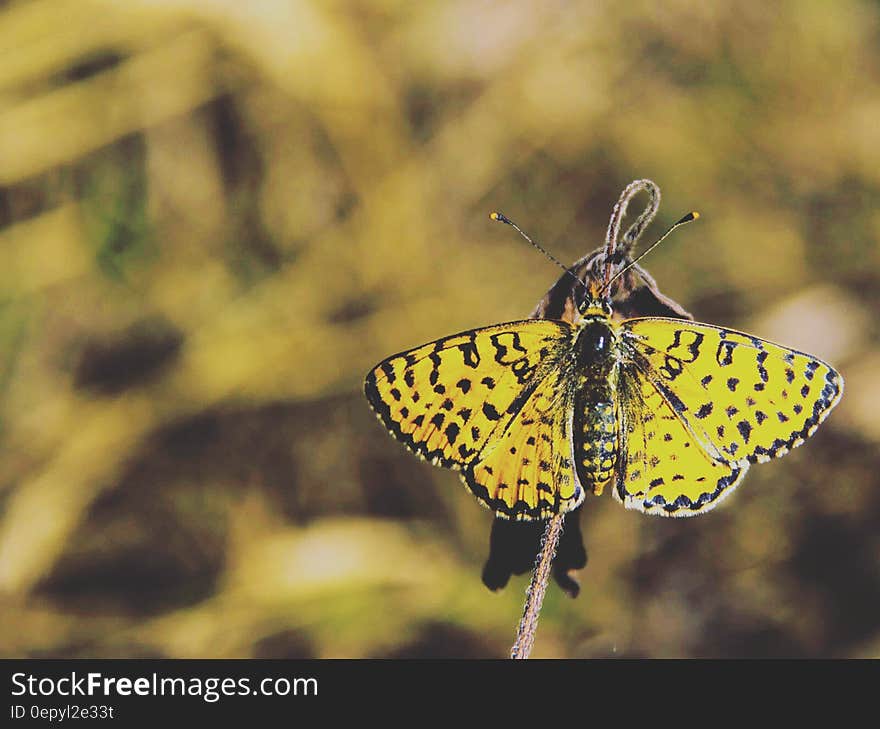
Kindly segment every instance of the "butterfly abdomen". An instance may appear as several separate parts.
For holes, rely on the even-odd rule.
[[[613,476],[618,454],[618,442],[617,413],[610,387],[595,387],[581,392],[576,399],[576,405],[574,429],[575,439],[575,456],[580,482],[596,494],[601,493],[603,486]]]

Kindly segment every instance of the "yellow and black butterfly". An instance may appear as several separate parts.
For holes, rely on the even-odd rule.
[[[366,375],[365,394],[388,431],[416,454],[438,465],[462,471],[462,479],[479,501],[499,516],[519,520],[543,519],[578,507],[588,489],[598,496],[608,483],[625,507],[668,516],[687,516],[710,510],[739,484],[751,464],[783,455],[809,437],[839,400],[844,384],[838,372],[817,358],[741,332],[683,319],[652,316],[613,320],[611,285],[634,263],[612,276],[613,260],[608,259],[602,279],[590,278],[572,320],[530,319],[465,331],[387,358]],[[493,213],[493,219],[513,225],[506,217]],[[690,213],[672,228],[696,217]]]

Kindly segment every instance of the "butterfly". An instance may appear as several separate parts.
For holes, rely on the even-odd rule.
[[[500,517],[517,520],[536,520],[571,511],[583,502],[587,490],[599,496],[609,484],[615,498],[631,509],[667,516],[688,516],[710,510],[735,489],[752,464],[784,455],[812,435],[843,394],[843,379],[837,371],[818,358],[738,331],[679,318],[646,316],[615,320],[610,286],[623,272],[611,277],[612,261],[607,259],[604,277],[580,281],[584,293],[570,319],[527,319],[461,332],[386,358],[365,376],[365,395],[388,431],[418,456],[458,472],[478,501]]]

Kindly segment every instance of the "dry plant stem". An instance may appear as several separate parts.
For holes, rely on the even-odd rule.
[[[528,589],[522,618],[518,628],[517,636],[510,655],[511,659],[525,659],[529,658],[534,641],[541,608],[551,572],[551,567],[562,532],[564,521],[564,514],[556,514],[548,522],[542,541],[542,549],[537,559],[535,569]]]
[[[613,209],[606,234],[605,251],[606,260],[605,265],[604,280],[607,285],[611,277],[614,255],[618,250],[619,245],[626,253],[653,219],[658,211],[660,202],[660,189],[653,181],[646,179],[632,181],[623,191],[617,203]],[[633,197],[643,190],[650,194],[650,200],[648,205],[642,213],[624,234],[622,244],[619,243],[620,226],[626,215],[629,203]]]

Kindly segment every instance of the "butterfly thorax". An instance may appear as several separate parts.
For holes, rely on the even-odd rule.
[[[573,430],[575,447],[574,455],[580,482],[598,495],[606,483],[612,476],[617,462],[619,447],[615,390],[617,355],[616,333],[606,309],[598,307],[590,307],[584,312],[574,349],[580,378],[580,385],[575,395]]]

